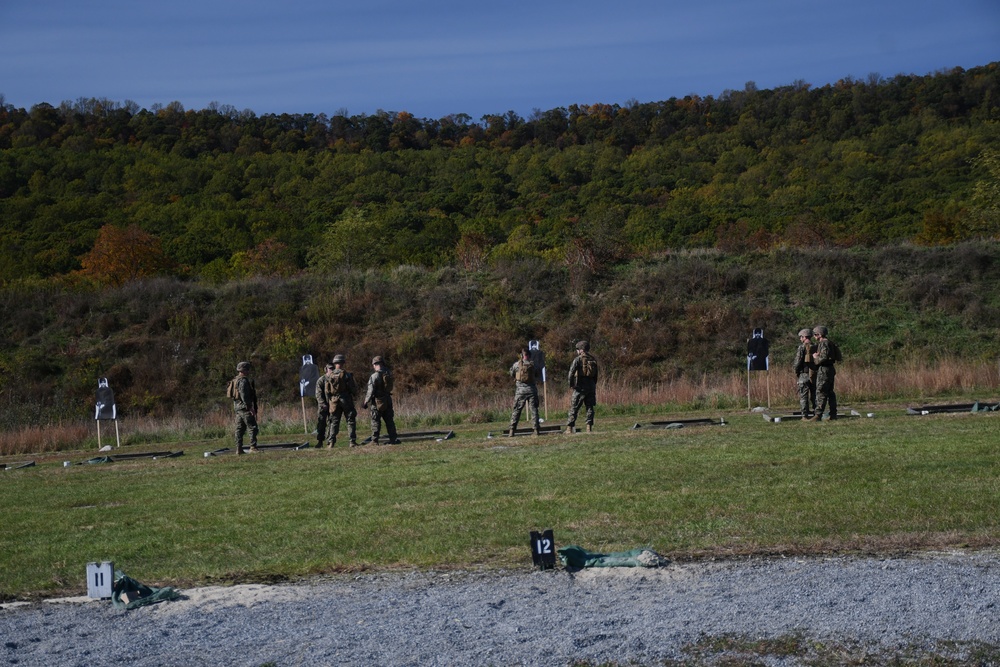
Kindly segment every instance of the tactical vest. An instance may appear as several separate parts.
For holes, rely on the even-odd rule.
[[[530,384],[534,383],[535,379],[534,368],[532,362],[522,360],[518,362],[518,367],[515,376],[516,381],[521,383]]]
[[[390,371],[387,370],[380,372],[380,374],[385,391],[387,394],[391,394],[394,386],[393,377]]]
[[[327,381],[327,396],[338,396],[349,392],[348,374],[343,369],[334,369]]]
[[[239,399],[239,395],[237,385],[238,379],[239,381],[239,376],[236,376],[229,381],[226,388],[226,396],[231,399],[235,400]]]

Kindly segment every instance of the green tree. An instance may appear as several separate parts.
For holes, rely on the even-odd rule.
[[[996,236],[1000,230],[1000,150],[990,149],[982,152],[974,161],[975,167],[983,172],[983,176],[975,183],[973,190],[974,222],[976,231],[989,236]]]
[[[389,229],[384,218],[379,213],[376,206],[370,206],[348,209],[336,220],[327,226],[319,242],[308,254],[308,265],[314,269],[323,272],[331,272],[361,268],[376,268],[382,265],[388,256],[385,243]]]

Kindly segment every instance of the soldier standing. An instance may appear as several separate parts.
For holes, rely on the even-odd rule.
[[[321,447],[326,438],[327,429],[330,407],[330,398],[327,393],[327,383],[333,370],[333,364],[327,364],[325,367],[325,374],[316,382],[315,391],[315,397],[317,401],[317,448]]]
[[[515,393],[514,404],[510,420],[508,437],[514,437],[521,414],[526,404],[530,411],[530,415],[533,419],[533,432],[537,437],[540,433],[540,422],[538,408],[538,398],[534,364],[531,360],[530,351],[525,347],[520,349],[520,359],[511,366],[509,373],[515,380]]]
[[[244,454],[243,444],[245,432],[250,431],[250,452],[258,452],[257,441],[259,430],[256,418],[258,410],[258,404],[256,392],[253,381],[249,376],[251,366],[250,362],[240,361],[236,368],[238,375],[234,380],[234,388],[232,396],[236,418],[236,424],[235,435],[238,455]]]
[[[325,392],[330,402],[332,426],[327,439],[327,448],[334,448],[340,428],[341,417],[345,419],[348,429],[350,447],[358,446],[356,438],[356,410],[354,402],[354,398],[358,391],[357,384],[352,373],[348,372],[344,369],[345,359],[344,354],[338,354],[333,357],[332,368],[323,381],[326,386]]]
[[[805,327],[798,332],[800,344],[797,350],[793,366],[796,376],[802,419],[807,421],[812,415],[816,406],[816,387],[815,380],[816,366],[813,360],[814,347],[811,341],[811,331]]]
[[[573,390],[565,434],[574,434],[577,416],[581,406],[586,406],[586,426],[587,432],[592,432],[594,421],[594,408],[596,404],[596,384],[598,376],[598,366],[595,358],[589,354],[590,346],[588,341],[581,341],[576,344],[576,356],[570,367],[568,375],[569,384]]]
[[[372,361],[374,371],[369,378],[366,395],[362,408],[370,408],[372,433],[372,442],[376,445],[380,444],[381,421],[385,421],[388,440],[388,444],[399,444],[394,419],[393,407],[391,394],[393,386],[393,379],[391,371],[387,366],[381,356],[375,356]]]
[[[827,338],[828,330],[826,326],[817,326],[812,329],[816,340],[816,347],[813,353],[813,360],[817,367],[816,384],[817,402],[815,414],[810,421],[820,421],[825,410],[829,404],[829,419],[834,420],[838,418],[837,411],[837,399],[834,386],[836,373],[834,364],[842,360],[842,356],[837,345]]]

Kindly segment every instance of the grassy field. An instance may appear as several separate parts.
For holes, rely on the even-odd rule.
[[[62,461],[81,462],[95,455],[93,451],[7,457],[1,462],[36,460],[37,466],[0,472],[0,502],[6,511],[0,536],[0,600],[85,592],[85,563],[110,559],[130,576],[155,586],[281,580],[318,573],[397,568],[530,567],[529,530],[552,527],[558,547],[576,543],[590,550],[618,551],[646,545],[671,558],[783,553],[878,552],[1000,544],[1000,446],[1000,413],[907,417],[899,406],[874,409],[876,418],[854,418],[825,423],[767,422],[759,415],[708,413],[691,416],[725,417],[727,424],[670,430],[631,428],[634,423],[665,417],[599,416],[597,433],[486,439],[503,424],[458,426],[455,439],[376,448],[266,452],[238,458],[232,455],[204,458],[203,453],[229,444],[229,438],[179,444],[124,447],[121,452],[185,450],[182,457],[64,467]],[[301,432],[270,441],[305,440]]]

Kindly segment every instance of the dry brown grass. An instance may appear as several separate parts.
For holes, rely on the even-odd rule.
[[[937,397],[968,396],[978,399],[987,399],[1000,391],[1000,366],[988,363],[947,359],[933,363],[915,362],[893,368],[856,366],[849,363],[838,369],[836,387],[839,399],[850,402],[879,402],[895,400],[917,403]],[[747,405],[748,379],[745,370],[717,376],[683,377],[669,382],[652,384],[636,388],[615,380],[602,381],[598,399],[605,405],[669,405],[727,409]],[[773,369],[767,373],[755,372],[749,379],[749,394],[753,405],[766,404],[768,395],[773,406],[797,406],[798,398],[794,375],[787,369]]]
[[[856,368],[849,365],[842,371],[838,371],[837,379],[838,391],[857,400],[873,400],[903,398],[914,400],[942,396],[983,392],[992,395],[1000,386],[1000,365],[993,363],[971,362],[954,359],[946,359],[930,364],[914,361],[892,369],[864,367]]]
[[[841,403],[876,403],[896,400],[915,405],[935,400],[962,399],[991,400],[1000,392],[1000,366],[988,363],[948,359],[931,363],[915,362],[892,368],[846,365],[837,372],[837,390]],[[684,377],[665,382],[635,386],[613,377],[600,380],[597,397],[601,406],[639,409],[661,406],[668,410],[699,409],[746,410],[748,385],[746,372],[738,371],[714,376]],[[512,392],[450,390],[402,394],[396,397],[396,414],[402,426],[493,422],[506,420],[512,404]],[[172,417],[167,419],[122,417],[118,424],[122,445],[227,438],[232,431],[232,412],[216,409],[201,415]],[[7,456],[75,449],[97,449],[97,429],[93,420],[26,428],[0,434],[0,455]],[[315,405],[307,400],[304,420],[301,403],[263,404],[259,419],[264,435],[299,433],[311,434],[315,424]],[[767,373],[754,373],[750,380],[751,405],[767,405],[793,407],[797,405],[797,395],[792,372],[778,368]],[[541,409],[547,408],[549,420],[562,420],[569,405],[569,392],[563,383],[551,382],[540,395]],[[115,431],[112,422],[103,422],[101,443],[115,445]],[[359,430],[365,432],[367,419],[359,404]]]
[[[37,453],[52,452],[65,449],[73,443],[82,443],[90,436],[96,437],[96,431],[93,426],[89,423],[63,423],[46,426],[33,426],[5,433],[0,436],[0,455],[12,455],[28,453]]]

